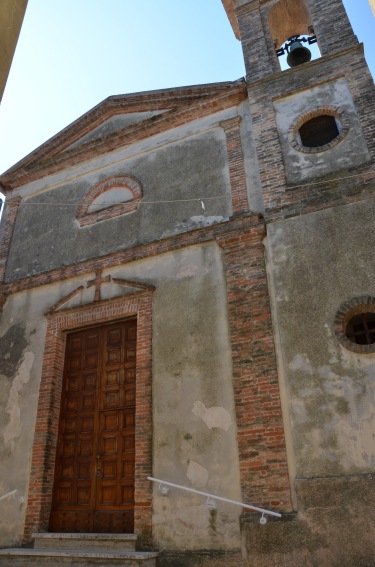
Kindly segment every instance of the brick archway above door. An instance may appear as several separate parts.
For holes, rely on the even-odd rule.
[[[47,314],[47,325],[44,355],[33,447],[32,460],[25,525],[25,541],[30,540],[32,532],[47,531],[52,501],[54,468],[55,464],[65,349],[66,336],[67,332],[91,326],[95,326],[132,317],[137,317],[136,392],[136,403],[135,426],[137,432],[135,446],[135,507],[134,528],[145,544],[151,540],[151,515],[152,493],[150,482],[146,479],[152,473],[152,391],[151,368],[152,310],[152,290],[144,291],[54,313]]]

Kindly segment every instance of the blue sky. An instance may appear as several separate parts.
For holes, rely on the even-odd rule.
[[[244,75],[241,45],[235,38],[220,0],[107,0],[30,0],[0,110],[0,172],[4,171],[81,115],[110,95],[187,85],[239,79]],[[366,57],[374,77],[375,73],[375,19],[366,0],[344,0],[354,31],[365,44]]]

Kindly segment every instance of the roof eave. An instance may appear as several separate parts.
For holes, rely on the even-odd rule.
[[[237,18],[235,14],[235,9],[234,0],[222,0],[223,5],[229,19],[236,38],[240,41],[240,31]]]

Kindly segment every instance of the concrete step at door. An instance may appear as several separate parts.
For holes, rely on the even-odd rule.
[[[77,533],[33,533],[34,545],[34,549],[65,549],[111,551],[135,551],[137,536],[136,534],[131,534]]]
[[[0,550],[0,563],[1,567],[23,567],[27,566],[54,567],[64,566],[81,567],[145,567],[155,567],[156,563],[157,553],[147,552],[123,551],[114,551],[71,549],[30,549],[20,548],[18,549],[4,549]]]

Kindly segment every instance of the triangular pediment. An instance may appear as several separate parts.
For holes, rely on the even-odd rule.
[[[238,81],[194,86],[109,97],[38,148],[0,176],[0,188],[6,193],[10,190],[26,182],[40,178],[99,154],[104,153],[172,128],[191,119],[193,109],[204,114],[216,112],[217,105],[211,103],[218,99],[223,106],[236,104],[246,96],[246,84],[242,78]]]
[[[66,148],[68,150],[82,145],[83,144],[100,139],[115,132],[121,131],[133,125],[163,113],[166,110],[156,110],[154,111],[144,112],[122,113],[111,116],[98,126],[85,134]]]
[[[124,296],[134,296],[146,292],[152,292],[156,290],[154,286],[143,282],[135,281],[114,277],[110,275],[103,277],[102,270],[99,269],[96,273],[94,278],[87,281],[85,285],[81,285],[74,289],[66,295],[60,298],[49,310],[49,314],[51,314],[94,303],[103,300],[112,299]]]

